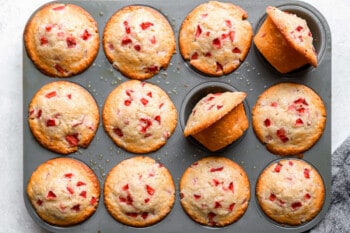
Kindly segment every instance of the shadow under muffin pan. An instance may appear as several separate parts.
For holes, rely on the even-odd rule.
[[[313,37],[313,44],[317,54],[318,64],[320,64],[324,55],[327,42],[329,39],[325,29],[327,27],[319,12],[312,10],[309,6],[304,3],[298,2],[292,4],[272,5],[283,11],[294,14],[303,19],[305,19]],[[286,77],[296,77],[303,73],[309,72],[316,68],[308,64],[300,68],[281,75],[283,75]],[[258,50],[254,44],[254,49],[257,55],[260,59],[263,64],[272,72],[277,72],[275,73],[280,74],[264,57]],[[254,35],[256,34],[266,19],[268,14],[265,14],[259,21],[255,29]]]
[[[231,85],[226,83],[214,81],[205,82],[200,84],[189,91],[185,97],[180,109],[179,118],[182,131],[185,129],[188,118],[196,104],[204,97],[210,93],[221,93],[229,91],[230,92],[235,92],[240,91]],[[230,144],[223,148],[213,153],[219,154],[225,150],[230,149],[230,147],[238,143],[243,139],[247,132],[246,129],[241,136],[236,140]],[[196,146],[205,152],[210,153],[210,151],[200,143],[192,136],[187,136],[188,140]],[[245,99],[243,102],[245,113],[247,117],[250,125],[250,112],[248,104]]]
[[[29,214],[40,227],[51,232],[133,232],[149,233],[178,232],[208,233],[217,231],[224,232],[270,232],[274,233],[295,232],[304,232],[315,226],[325,215],[330,204],[331,184],[331,33],[325,18],[312,5],[292,0],[269,0],[257,1],[250,0],[238,2],[229,1],[242,7],[248,14],[248,20],[256,30],[261,23],[267,6],[274,6],[293,11],[306,19],[315,38],[315,46],[319,54],[319,67],[309,68],[291,75],[282,75],[267,66],[252,44],[247,57],[236,71],[221,77],[210,77],[194,71],[182,58],[178,48],[166,70],[145,81],[159,86],[170,96],[178,112],[178,123],[175,131],[164,146],[155,152],[144,154],[158,161],[168,168],[178,190],[179,180],[187,167],[201,158],[211,155],[224,156],[238,163],[247,173],[251,189],[251,197],[247,211],[238,221],[225,227],[217,228],[203,226],[191,220],[181,208],[179,194],[177,189],[175,203],[170,213],[159,223],[143,228],[135,228],[124,225],[113,219],[106,209],[103,202],[103,189],[101,193],[100,202],[96,211],[90,218],[80,224],[68,227],[53,226],[44,222],[37,216],[26,195],[26,186],[33,171],[42,163],[50,159],[62,156],[40,146],[32,135],[27,122],[28,105],[36,91],[46,83],[56,81],[37,70],[23,48],[23,188],[24,202]],[[325,202],[322,210],[313,220],[299,226],[289,227],[271,222],[260,210],[255,198],[256,181],[263,169],[279,157],[267,151],[265,147],[256,137],[250,124],[243,136],[234,143],[215,153],[211,153],[183,135],[183,130],[189,113],[196,102],[209,91],[236,90],[247,93],[244,105],[248,119],[251,119],[249,107],[253,107],[259,95],[267,88],[277,83],[286,81],[285,76],[290,80],[311,87],[324,101],[327,112],[327,121],[323,135],[314,146],[303,154],[303,159],[316,167],[323,179],[326,190]],[[198,5],[208,1],[200,0],[183,1],[179,5],[177,1],[147,0],[95,1],[57,1],[64,3],[71,3],[81,6],[93,16],[98,24],[101,42],[104,28],[107,21],[115,12],[123,7],[134,4],[146,5],[160,11],[169,21],[177,39],[179,29],[187,14]],[[101,121],[97,132],[89,147],[67,156],[83,161],[98,175],[102,190],[107,173],[119,162],[136,155],[117,147],[105,132]],[[101,47],[93,64],[85,72],[64,80],[77,83],[84,87],[94,96],[100,111],[109,93],[117,86],[128,79],[111,66]]]

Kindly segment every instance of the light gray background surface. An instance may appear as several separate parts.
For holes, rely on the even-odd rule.
[[[23,116],[22,107],[22,35],[25,24],[30,15],[40,6],[49,1],[41,0],[14,0],[10,1],[4,0],[0,0],[0,76],[1,80],[0,89],[0,172],[0,186],[2,189],[0,197],[0,233],[42,232],[30,217],[25,208],[23,201],[23,194],[22,173],[23,167],[22,160],[22,120]],[[350,19],[350,1],[346,0],[304,0],[316,7],[325,17],[330,25],[332,36],[332,151],[336,150],[339,145],[350,135],[350,127],[349,122],[350,108],[348,104],[350,97],[350,79],[349,75],[350,67],[350,38],[349,29],[347,26]]]

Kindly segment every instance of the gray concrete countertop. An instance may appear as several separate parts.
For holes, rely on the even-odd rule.
[[[0,116],[0,146],[1,150],[0,155],[1,160],[0,167],[0,173],[1,177],[0,186],[3,190],[0,196],[0,233],[39,232],[45,232],[38,227],[28,214],[23,203],[22,154],[23,147],[22,142],[22,121],[23,117],[22,106],[22,35],[25,24],[32,13],[39,7],[49,1],[45,0],[32,0],[28,1],[18,0],[6,1],[8,0],[0,0],[0,49],[1,53],[0,64],[0,72],[3,84],[0,85],[0,107],[1,111]],[[349,117],[350,113],[350,108],[348,102],[350,98],[350,91],[346,89],[350,88],[350,80],[349,76],[350,66],[350,33],[345,28],[350,20],[350,1],[346,0],[336,0],[332,1],[324,0],[303,0],[318,9],[326,18],[330,26],[332,35],[332,151],[336,150],[339,145],[350,135]]]

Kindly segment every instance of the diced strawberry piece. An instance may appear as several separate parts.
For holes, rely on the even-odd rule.
[[[70,146],[77,146],[79,143],[78,134],[74,134],[72,135],[67,135],[65,138],[67,142],[68,142]]]
[[[96,197],[92,197],[90,201],[90,205],[95,205],[97,202],[97,198]]]
[[[285,143],[290,139],[286,136],[286,132],[284,128],[281,128],[277,130],[276,133],[276,134],[283,143]]]
[[[299,32],[301,32],[303,29],[303,27],[299,25],[295,30]]]
[[[136,213],[126,213],[126,215],[133,218],[137,218],[138,214]]]
[[[146,67],[144,68],[145,72],[150,73],[156,73],[158,70],[158,66],[156,65],[152,65],[148,67]]]
[[[47,127],[51,127],[56,126],[55,119],[49,119],[48,121],[47,119],[46,125]]]
[[[228,34],[229,37],[231,42],[234,42],[235,36],[235,32],[234,31],[230,31]]]
[[[49,24],[45,26],[45,30],[46,32],[50,32],[55,25],[56,24]]]
[[[209,224],[214,226],[215,224],[216,226],[216,221],[215,223],[214,218],[216,215],[215,213],[209,212],[207,216],[208,218],[208,222]]]
[[[127,191],[129,189],[129,185],[127,184],[123,186],[122,189],[123,191]]]
[[[236,47],[232,49],[232,53],[241,53],[241,50],[237,47]]]
[[[215,38],[212,42],[212,45],[215,47],[213,48],[220,49],[221,47],[221,40],[219,38]]]
[[[125,30],[126,33],[129,34],[131,33],[131,29],[130,26],[129,26],[127,21],[124,21],[123,23]]]
[[[309,38],[310,37],[312,37],[312,34],[310,30],[308,33]]]
[[[296,119],[296,120],[295,124],[298,125],[303,125],[304,123],[302,119],[300,118]]]
[[[201,197],[201,195],[195,194],[193,195],[195,200],[199,200]]]
[[[40,45],[44,45],[48,44],[48,39],[47,38],[43,36],[43,37],[40,38]]]
[[[113,128],[113,131],[117,136],[122,137],[124,136],[122,130],[119,128]]]
[[[220,183],[221,182],[216,179],[214,179],[212,180],[215,186],[218,186]]]
[[[144,30],[145,30],[154,25],[152,22],[142,22],[140,25],[143,31]]]
[[[211,101],[215,99],[215,96],[209,96],[207,100],[206,99],[207,102]]]
[[[229,206],[229,208],[228,208],[230,212],[232,212],[235,206],[235,203],[231,203]]]
[[[43,202],[43,201],[39,199],[36,201],[37,205],[42,206]]]
[[[63,10],[65,7],[65,5],[61,5],[63,6],[58,6],[51,9],[55,11]]]
[[[209,111],[216,105],[214,104],[213,104],[208,107],[208,111]]]
[[[157,43],[156,36],[155,38],[154,34],[150,40],[151,44],[156,44]]]
[[[145,200],[144,198],[144,203],[148,203],[150,200],[150,198],[146,198]]]
[[[273,102],[269,105],[272,107],[277,107],[278,105],[278,103],[277,102]]]
[[[136,45],[135,44],[134,49],[139,52],[141,50],[141,46],[140,45]]]
[[[225,23],[227,27],[231,28],[232,26],[232,24],[231,20],[225,20]]]
[[[300,202],[295,202],[291,204],[292,209],[294,209],[294,210],[301,207],[302,205],[302,203]]]
[[[56,198],[56,194],[52,191],[49,191],[47,195],[47,198]]]
[[[293,166],[294,165],[293,161],[290,161],[288,162],[290,166]]]
[[[80,211],[80,204],[78,204],[74,206],[70,209],[77,212]]]
[[[223,167],[212,168],[211,167],[210,172],[219,172],[223,171],[224,167],[222,166]]]
[[[85,29],[83,33],[80,37],[84,40],[87,40],[93,35],[89,33],[87,29]]]
[[[63,68],[63,67],[58,64],[57,63],[54,67],[57,71],[58,73],[63,74],[67,71]]]
[[[303,104],[308,106],[308,104],[306,100],[304,99],[306,98],[300,98],[294,101],[295,104]]]
[[[114,50],[114,45],[112,43],[108,43],[108,47],[110,50]]]
[[[197,25],[195,36],[195,38],[197,38],[202,34],[202,30],[200,26],[201,25]]]
[[[67,191],[71,194],[74,194],[74,189],[68,186],[66,187]]]
[[[143,212],[141,215],[142,218],[145,219],[148,217],[148,213],[147,212]]]
[[[271,193],[269,197],[270,202],[271,201],[275,201],[276,199],[276,198],[275,194]]]
[[[279,173],[282,167],[282,164],[278,163],[277,163],[274,169],[275,172]]]
[[[307,192],[304,196],[305,201],[306,200],[309,200],[311,197],[312,196],[308,193]]]
[[[86,198],[87,192],[85,191],[83,191],[78,195],[84,198]]]
[[[191,60],[195,60],[198,59],[198,53],[196,52],[192,54],[191,59]]]
[[[268,119],[265,119],[264,123],[265,127],[268,127],[272,124],[271,123],[270,119],[266,118]]]
[[[210,31],[208,31],[204,34],[208,37],[210,36]]]
[[[86,185],[87,184],[81,181],[78,181],[76,185],[77,187]]]
[[[68,99],[71,99],[72,97],[72,95],[71,94],[67,94]]]
[[[304,178],[309,179],[310,177],[310,170],[307,168],[305,168],[304,171]]]
[[[220,110],[223,106],[224,105],[217,105],[217,110]]]
[[[223,206],[220,204],[221,203],[216,201],[214,205],[214,208],[221,208]]]
[[[56,96],[56,91],[53,91],[48,93],[44,96],[47,98],[51,98]]]
[[[132,102],[130,99],[126,99],[124,102],[125,107],[126,106],[130,106]]]
[[[140,100],[143,105],[146,106],[147,105],[149,101],[147,99],[143,98],[140,99],[142,100]]]
[[[161,121],[161,116],[159,115],[158,114],[155,118],[155,119],[160,125]]]
[[[132,40],[128,37],[124,37],[122,40],[122,45],[126,45],[132,43]]]
[[[64,173],[64,178],[69,178],[69,179],[73,177],[73,173],[66,173],[65,175]]]
[[[181,192],[179,193],[180,199],[183,199],[184,198],[184,194]]]
[[[154,195],[155,191],[151,186],[147,185],[146,186],[146,190],[149,195]]]
[[[234,193],[234,186],[233,182],[230,182],[229,186],[228,187],[229,190],[233,192],[231,193]]]
[[[151,125],[152,125],[152,121],[148,119],[144,118],[141,118],[140,121],[142,125],[141,129],[141,133],[146,133],[146,132]]]
[[[208,15],[208,13],[203,14],[201,15],[202,19],[206,18]]]
[[[70,48],[74,48],[75,47],[77,43],[75,38],[73,37],[67,37],[66,39],[67,47]]]
[[[223,67],[220,63],[216,62],[216,71],[219,72],[223,71]]]
[[[212,56],[211,52],[208,52],[203,56],[207,57],[211,57]]]

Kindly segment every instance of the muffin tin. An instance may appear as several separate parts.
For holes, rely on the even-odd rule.
[[[271,5],[297,14],[306,19],[314,38],[314,44],[318,54],[319,64],[317,68],[306,66],[285,75],[279,74],[260,54],[253,43],[246,59],[237,70],[225,76],[217,77],[210,77],[198,72],[182,59],[177,46],[177,53],[173,55],[169,67],[150,79],[144,80],[159,86],[168,93],[178,110],[178,123],[174,133],[165,145],[157,151],[145,155],[154,158],[168,168],[173,177],[177,189],[175,205],[167,217],[157,224],[144,228],[129,227],[114,220],[103,205],[103,192],[96,213],[83,223],[69,227],[60,227],[47,224],[37,216],[26,195],[26,188],[29,178],[36,167],[49,159],[62,156],[41,147],[32,136],[27,121],[28,105],[35,92],[42,86],[57,79],[46,76],[37,70],[23,49],[23,174],[24,201],[28,212],[38,225],[51,232],[204,232],[215,232],[218,228],[203,226],[191,220],[182,209],[179,199],[178,186],[179,180],[186,168],[191,164],[204,156],[217,155],[228,157],[242,166],[248,174],[251,187],[251,199],[246,213],[236,222],[228,226],[219,228],[221,232],[302,232],[310,229],[320,222],[326,213],[330,203],[331,183],[331,34],[326,19],[312,6],[303,2],[295,1],[267,0],[251,1],[230,1],[247,11],[249,20],[255,34],[266,16],[265,11],[266,6]],[[286,226],[275,223],[268,219],[260,210],[255,197],[255,184],[260,173],[267,165],[280,158],[266,150],[265,146],[259,142],[254,133],[251,124],[250,108],[254,105],[259,95],[267,88],[278,82],[299,82],[310,87],[321,96],[327,110],[327,121],[324,133],[318,142],[309,150],[304,153],[302,158],[317,168],[321,175],[326,189],[325,203],[322,210],[313,220],[299,226]],[[228,90],[244,91],[248,94],[244,104],[251,126],[240,139],[220,151],[213,153],[209,152],[194,140],[183,136],[183,130],[190,110],[198,100],[211,90],[219,91]],[[182,21],[193,8],[206,1],[200,0],[191,0],[182,2],[157,0],[125,1],[58,1],[65,3],[71,3],[84,7],[98,22],[101,41],[105,24],[112,14],[122,7],[133,4],[140,4],[150,6],[158,10],[166,16],[172,26],[177,38]],[[107,135],[101,122],[96,135],[87,149],[82,149],[68,156],[82,161],[92,168],[98,177],[102,188],[108,171],[121,161],[136,155],[117,147]],[[86,88],[95,98],[101,110],[107,95],[118,85],[128,79],[115,70],[106,58],[101,45],[97,58],[85,72],[65,80],[75,82]]]

